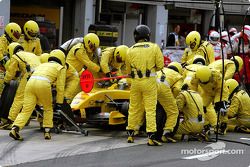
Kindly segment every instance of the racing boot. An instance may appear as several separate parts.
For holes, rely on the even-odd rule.
[[[198,140],[202,142],[207,141],[207,142],[212,141],[212,140],[209,135],[203,132],[202,133],[198,133],[197,136]]]
[[[128,130],[127,132],[128,136],[127,141],[129,143],[134,143],[134,132],[136,131],[132,130]]]
[[[211,135],[210,127],[209,123],[208,125],[205,125],[203,131],[204,134],[207,135]]]
[[[236,126],[234,130],[235,132],[246,133],[250,134],[250,129],[246,127],[240,126],[241,127],[237,126]]]
[[[50,128],[44,128],[44,136],[45,140],[50,140],[51,138],[50,132]]]
[[[16,140],[24,141],[22,140],[24,139],[20,136],[19,131],[19,127],[17,126],[13,126],[9,134],[9,136]]]
[[[227,123],[221,123],[219,131],[220,136],[221,135],[225,135],[226,133],[227,127]]]
[[[150,146],[161,146],[162,144],[162,143],[156,140],[155,133],[151,132],[149,132],[147,133],[148,137],[148,141],[147,145]]]
[[[11,129],[13,123],[14,122],[9,119],[8,118],[5,122],[1,122],[0,127],[0,129],[8,130],[12,130]]]
[[[185,134],[182,134],[180,140],[184,142],[190,141],[189,140],[189,136]]]
[[[216,124],[214,127],[214,134],[217,134],[217,131],[219,135],[219,125],[218,128]]]
[[[1,118],[0,121],[0,129],[3,129],[1,128],[7,121],[7,119]]]
[[[201,134],[200,132],[198,135],[199,141],[210,141],[210,136],[209,138],[210,134],[211,136],[210,125],[205,125],[203,130]]]
[[[173,139],[173,136],[171,132],[167,131],[165,132],[164,130],[164,133],[162,137],[161,138],[162,142],[167,143],[176,143],[176,141],[177,140]]]

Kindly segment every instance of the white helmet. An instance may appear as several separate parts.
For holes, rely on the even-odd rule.
[[[229,34],[232,36],[236,34],[237,33],[237,29],[233,27],[229,29]]]
[[[209,41],[213,44],[217,44],[219,42],[220,36],[218,32],[216,31],[212,31],[209,36]]]
[[[227,42],[229,42],[228,33],[227,31],[223,31],[221,34],[221,39]]]
[[[244,33],[247,37],[249,41],[250,39],[250,26],[249,25],[245,25],[244,28]]]

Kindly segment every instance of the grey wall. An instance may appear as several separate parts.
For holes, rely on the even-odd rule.
[[[166,45],[167,30],[168,16],[168,12],[169,11],[165,10],[164,6],[149,5],[148,8],[147,21],[148,25],[151,29],[152,34],[151,35],[151,41],[156,43],[160,45],[163,39]]]
[[[62,41],[63,43],[68,40],[74,37],[74,26],[71,25],[74,25],[74,22],[73,18],[75,17],[74,12],[74,3],[73,3],[70,1],[65,1],[64,11],[63,20],[63,28]]]
[[[1,36],[4,32],[4,27],[7,26],[5,25],[9,23],[10,15],[10,0],[2,0],[0,3],[0,34]]]
[[[202,32],[204,32],[204,34],[201,34],[204,38],[207,34],[209,27],[210,20],[213,15],[213,11],[204,11],[203,20],[204,26],[202,26]],[[211,24],[212,25],[214,26],[213,22],[213,20]]]
[[[75,18],[74,25],[74,37],[79,37],[84,35],[84,23],[85,7],[85,0],[75,0],[75,15],[74,20]]]
[[[124,41],[125,41],[124,44],[130,47],[131,46],[134,44],[135,44],[133,33],[135,28],[139,23],[138,15],[127,15],[125,22],[125,26]]]
[[[86,35],[88,33],[88,29],[89,25],[94,23],[94,11],[93,0],[76,0],[75,7],[75,15],[74,32],[74,37],[77,37]]]

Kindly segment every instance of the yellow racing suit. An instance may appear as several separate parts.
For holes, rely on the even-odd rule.
[[[67,66],[66,73],[66,78],[65,89],[64,96],[69,102],[72,101],[72,100],[78,92],[76,92],[76,90],[80,83],[80,79],[78,73],[74,67],[68,63],[66,63],[66,68]]]
[[[7,39],[5,34],[3,34],[0,38],[0,62],[1,60],[0,67],[0,94],[1,96],[4,86],[4,76],[5,66],[4,66],[6,62],[3,62],[4,55],[7,53],[7,48],[9,44],[9,41]]]
[[[100,70],[100,69],[99,65],[93,62],[93,53],[88,53],[84,47],[84,45],[83,43],[79,43],[77,44],[71,48],[67,56],[66,61],[66,62],[70,64],[76,69],[78,73],[85,67],[87,67],[88,70],[92,72],[99,72]]]
[[[233,131],[237,125],[238,127],[243,126],[249,128],[250,128],[250,98],[248,94],[244,90],[240,90],[234,94],[232,98],[230,107],[227,110],[227,114],[229,119],[228,122],[228,129],[229,131]]]
[[[195,78],[195,72],[196,72],[198,68],[202,67],[202,65],[196,64],[191,64],[189,65],[184,67],[183,76],[184,80],[183,85],[185,84],[189,85],[187,86],[192,89],[191,81],[194,76]],[[212,103],[211,103],[206,106],[204,106],[204,112],[206,116],[205,119],[205,125],[211,124],[213,127],[216,126],[217,122],[217,118],[216,113],[215,111]],[[198,92],[200,92],[202,91],[200,87],[198,85]]]
[[[195,77],[192,78],[190,82],[190,89],[199,92],[202,98],[204,107],[204,111],[206,115],[206,122],[208,121],[213,127],[216,126],[217,122],[217,117],[214,109],[213,108],[213,104],[215,104],[217,102],[223,101],[227,101],[228,99],[229,93],[227,88],[225,87],[222,88],[222,76],[220,72],[216,70],[212,69],[212,74],[210,79],[208,83],[207,84],[203,84]],[[222,97],[220,97],[221,95],[221,90],[222,92]],[[199,86],[199,90],[198,88]]]
[[[168,81],[168,83],[175,98],[176,98],[179,93],[181,90],[182,85],[183,83],[183,79],[182,75],[181,75],[177,72],[169,68],[163,68],[162,71],[157,72],[157,76],[160,77],[162,76],[162,72],[163,72],[166,78],[165,79],[167,83]]]
[[[78,43],[71,48],[67,56],[66,61],[68,63],[72,65],[81,76],[81,74],[82,70],[88,68],[86,69],[93,73],[94,78],[98,78],[99,77],[98,72],[100,71],[100,67],[98,64],[98,58],[92,53],[88,53],[86,49],[85,48],[83,43]],[[78,93],[82,90],[81,89],[80,84],[75,91]]]
[[[224,80],[232,79],[236,70],[236,67],[233,61],[231,60],[225,59],[224,62]],[[209,64],[209,67],[212,68],[216,69],[216,70],[221,72],[222,75],[222,68],[223,64],[222,59],[220,59],[213,62],[214,63]]]
[[[3,34],[0,38],[0,60],[2,60],[4,56],[4,54],[8,53],[7,52],[7,48],[9,44],[9,41],[7,39],[5,34]]]
[[[9,67],[11,67],[12,68],[7,68],[6,74],[4,80],[7,84],[8,83],[12,80],[15,79],[17,71],[18,72],[20,72],[20,76],[18,77],[19,83],[14,99],[14,100],[10,109],[8,119],[12,121],[14,121],[16,118],[21,109],[22,109],[24,97],[24,91],[27,81],[31,74],[35,69],[36,67],[40,65],[40,59],[35,54],[23,51],[19,51],[11,57]],[[27,66],[30,66],[30,71],[27,71]]]
[[[105,49],[102,52],[101,60],[100,65],[103,72],[104,73],[106,74],[110,72],[114,72],[117,71],[119,76],[120,74],[121,76],[121,69],[122,63],[117,63],[114,59],[114,54],[116,47],[109,47]]]
[[[157,99],[158,101],[161,105],[166,113],[167,119],[164,128],[164,130],[171,132],[173,132],[174,127],[176,126],[177,120],[179,113],[179,111],[177,107],[176,100],[174,97],[169,84],[166,78],[161,80],[161,76],[158,75],[157,82]]]
[[[40,42],[40,39],[39,38],[31,39],[25,39],[25,35],[22,34],[18,42],[23,46],[24,50],[25,51],[33,53],[38,56],[40,56],[42,54],[42,50]]]
[[[194,56],[195,51],[194,53],[188,46],[187,49],[186,47],[182,56],[181,61],[182,66],[185,66],[190,64],[189,61],[193,59],[195,55]]]
[[[127,131],[128,130],[135,130],[138,125],[138,121],[143,115],[143,111],[140,106],[144,104],[146,115],[146,131],[149,133],[156,132],[156,112],[157,94],[157,90],[156,71],[160,70],[164,67],[164,62],[162,53],[158,45],[150,42],[138,42],[129,48],[126,61],[126,65],[127,73],[131,75],[132,79],[131,78],[130,101]],[[145,72],[148,71],[148,73]]]
[[[204,116],[203,108],[202,99],[198,92],[197,92],[190,90],[186,90],[188,91],[183,91],[176,97],[177,104],[179,111],[183,113],[183,121],[179,123],[179,125],[176,134],[179,135],[179,134],[184,135],[194,134],[201,133],[203,128],[204,123],[204,119],[205,115]],[[200,119],[199,120],[198,115],[200,115]]]
[[[186,66],[185,65],[183,72],[183,74],[182,75],[184,79],[183,84],[187,84],[190,88],[190,83],[192,78],[194,77],[195,73],[199,67],[203,66],[199,64],[191,64]]]
[[[213,46],[207,41],[202,41],[201,45],[199,47],[195,53],[193,54],[198,55],[200,55],[204,57],[206,61],[206,65],[208,65],[215,61],[214,52]]]
[[[24,102],[22,110],[18,115],[16,119],[13,124],[13,126],[16,126],[22,129],[31,116],[32,112],[36,105],[38,103],[42,105],[44,109],[43,116],[43,127],[50,128],[54,127],[53,126],[53,116],[52,99],[52,95],[51,86],[54,82],[56,86],[57,95],[56,96],[56,103],[61,104],[63,103],[64,95],[65,81],[66,75],[66,71],[65,67],[64,67],[58,63],[54,62],[47,62],[49,63],[44,63],[37,67],[35,71],[30,78],[27,83],[25,89],[24,98]]]

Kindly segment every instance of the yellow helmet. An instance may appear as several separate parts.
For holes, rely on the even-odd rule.
[[[227,80],[226,80],[225,84],[229,91],[229,94],[231,94],[235,89],[239,87],[239,86],[238,82],[234,79],[229,79]]]
[[[5,28],[5,34],[8,35],[8,36],[13,42],[17,42],[19,39],[22,32],[21,33],[21,29],[20,27],[17,23],[11,22],[12,23],[8,23]]]
[[[233,61],[234,61],[236,67],[236,71],[240,71],[242,69],[243,65],[243,61],[241,57],[239,56],[235,56],[230,59]]]
[[[48,53],[44,53],[39,56],[40,58],[40,62],[43,63],[47,63],[48,61],[49,56],[50,58],[50,54]]]
[[[195,55],[193,59],[192,58],[189,64],[200,64],[205,65],[206,63],[206,61],[204,57],[200,55]]]
[[[97,49],[95,48],[98,48],[100,44],[100,42],[99,38],[96,34],[92,33],[89,33],[83,37],[85,47],[87,51],[87,52],[92,53]]]
[[[196,74],[196,78],[199,79],[201,83],[205,83],[209,82],[210,78],[212,74],[212,73],[211,69],[207,66],[201,66],[201,67],[197,69]]]
[[[182,74],[183,70],[181,64],[177,62],[170,62],[172,63],[168,64],[167,68],[169,68],[181,74]]]
[[[114,54],[114,58],[117,63],[121,63],[125,61],[127,53],[128,47],[125,45],[121,45],[117,47],[116,48]]]
[[[8,45],[7,50],[9,57],[11,58],[13,54],[15,54],[20,50],[24,50],[24,49],[21,44],[20,44],[16,42],[12,42],[12,43]]]
[[[192,51],[196,51],[197,50],[199,46],[201,41],[201,37],[199,32],[195,31],[192,31],[187,35],[186,40],[186,44],[190,47]]]
[[[39,28],[38,24],[34,21],[32,20],[30,20],[25,23],[23,28],[25,36],[29,37],[28,38],[28,39],[32,39],[36,37],[37,37],[37,36],[39,32]]]
[[[55,61],[59,63],[63,66],[65,66],[65,54],[59,49],[54,49],[56,50],[52,50],[50,53],[50,58],[49,56],[48,61]]]

